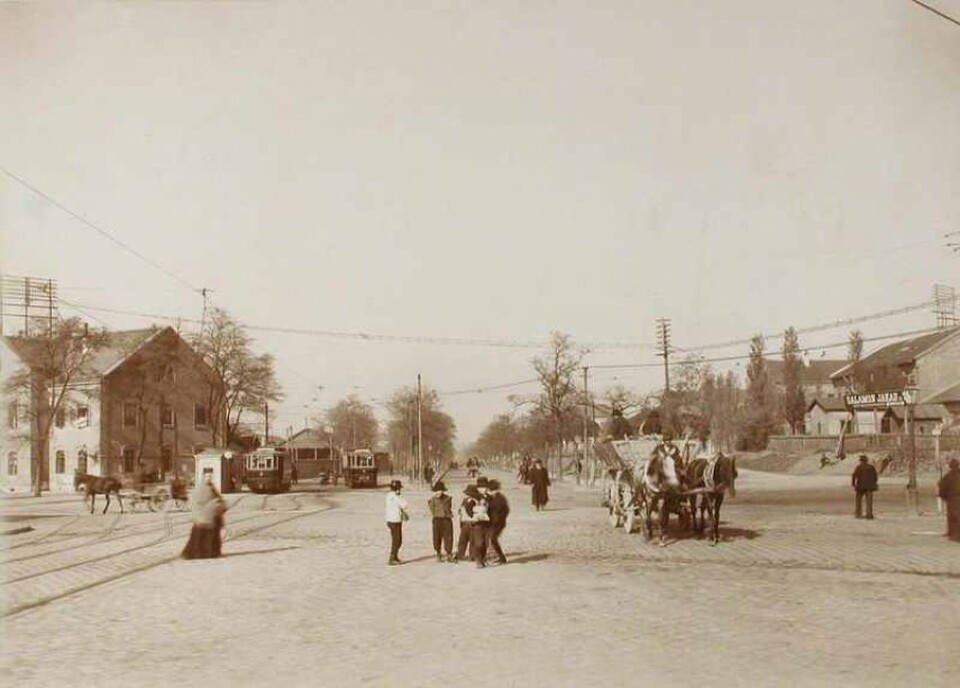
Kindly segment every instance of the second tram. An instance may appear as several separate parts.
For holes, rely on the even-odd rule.
[[[255,450],[246,456],[245,475],[246,483],[251,491],[259,493],[268,493],[285,492],[289,490],[292,483],[292,475],[293,465],[291,453],[287,449],[263,447]]]

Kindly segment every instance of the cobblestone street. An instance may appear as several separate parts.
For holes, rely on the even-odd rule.
[[[894,486],[880,489],[876,521],[855,521],[845,478],[777,476],[743,471],[738,497],[724,505],[721,544],[683,537],[662,548],[610,526],[597,491],[567,483],[553,488],[548,512],[532,512],[527,489],[511,485],[507,490],[513,509],[504,542],[510,564],[479,570],[469,564],[437,564],[432,553],[425,491],[406,490],[415,514],[404,534],[403,567],[386,567],[387,533],[382,522],[383,492],[325,488],[272,498],[233,495],[223,560],[185,562],[175,558],[187,534],[186,514],[85,515],[79,498],[8,499],[1,503],[10,527],[30,523],[35,531],[6,537],[3,671],[6,683],[32,686],[172,683],[183,686],[427,686],[484,684],[507,686],[635,685],[647,681],[708,685],[955,685],[960,666],[960,549],[942,538],[943,522],[929,499],[930,515],[912,516]],[[96,571],[77,574],[71,565],[97,557]],[[81,590],[98,575],[112,581]]]

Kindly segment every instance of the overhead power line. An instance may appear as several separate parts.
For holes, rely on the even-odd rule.
[[[169,270],[116,237],[109,232],[68,207],[4,167],[0,164],[0,171],[19,184],[54,206],[131,254],[198,294],[200,290],[175,273]]]
[[[960,26],[960,21],[929,5],[919,0],[910,0],[915,4],[937,15],[958,26]]]

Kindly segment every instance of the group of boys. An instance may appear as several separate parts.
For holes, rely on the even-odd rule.
[[[464,496],[458,508],[458,515],[460,523],[456,554],[453,550],[453,498],[447,493],[445,484],[440,480],[433,485],[433,495],[428,502],[433,521],[433,543],[438,562],[456,563],[465,559],[469,547],[470,557],[478,568],[486,567],[488,556],[495,557],[497,563],[503,564],[507,561],[499,542],[500,536],[505,528],[510,509],[507,498],[500,490],[500,482],[480,475],[474,483],[467,485],[463,492]]]

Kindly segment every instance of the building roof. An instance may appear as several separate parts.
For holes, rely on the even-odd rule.
[[[801,374],[801,385],[831,385],[831,375],[845,366],[848,361],[840,359],[813,359],[804,363]],[[765,365],[773,382],[782,384],[784,365],[784,361],[777,359],[765,359]]]
[[[926,403],[935,404],[956,403],[960,402],[960,382],[924,400]]]
[[[83,367],[81,379],[97,379],[115,370],[148,342],[165,333],[171,333],[179,339],[180,335],[171,327],[153,327],[144,329],[106,332],[104,345],[95,352],[91,358]],[[4,337],[3,339],[16,354],[30,367],[42,367],[44,363],[44,338]]]
[[[913,415],[916,420],[943,420],[952,416],[942,404],[928,404],[918,404],[913,407]],[[906,417],[907,407],[903,406],[895,406],[889,408],[887,412],[902,420]]]
[[[319,429],[315,428],[306,428],[296,433],[282,443],[282,446],[289,448],[307,447],[327,447],[330,442],[329,436],[324,433]]]
[[[819,405],[824,411],[831,412],[845,412],[848,410],[843,399],[839,397],[816,397],[807,406],[808,413],[815,405]]]
[[[954,327],[940,330],[889,344],[851,364],[845,366],[831,375],[831,379],[839,379],[853,370],[860,372],[871,369],[907,366],[914,364],[916,360],[944,341],[960,332],[960,327]]]

